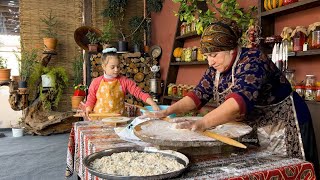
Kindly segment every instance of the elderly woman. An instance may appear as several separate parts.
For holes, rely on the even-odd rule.
[[[180,128],[188,128],[194,130],[203,130],[235,120],[242,120],[257,130],[260,146],[264,147],[271,151],[291,157],[302,158],[314,163],[316,172],[319,166],[314,133],[312,125],[311,118],[308,108],[303,99],[296,93],[292,91],[291,86],[283,74],[261,51],[254,49],[240,48],[238,44],[241,32],[235,22],[227,19],[223,19],[210,25],[204,32],[201,38],[200,47],[203,54],[207,56],[209,67],[194,90],[185,97],[172,105],[167,109],[156,113],[155,117],[164,117],[173,113],[183,113],[203,106],[212,98],[219,106],[204,116],[201,120],[195,121],[184,122],[180,124]]]

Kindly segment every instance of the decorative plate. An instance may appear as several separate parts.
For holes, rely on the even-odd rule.
[[[152,56],[150,57],[157,58],[161,55],[162,51],[160,46],[156,45],[155,45],[151,47],[149,52],[149,56],[150,55]]]

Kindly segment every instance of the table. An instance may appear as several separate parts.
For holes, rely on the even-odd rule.
[[[223,157],[220,155],[210,155],[191,157],[190,167],[181,176],[175,179],[228,179],[232,180],[245,179],[316,179],[314,173],[314,169],[312,164],[303,160],[292,158],[286,158],[274,155],[268,152],[260,151],[255,151],[253,152],[248,152],[241,155],[230,155],[227,157]],[[121,140],[115,133],[112,126],[106,124],[100,121],[85,121],[74,123],[72,131],[70,133],[68,148],[67,161],[66,176],[69,177],[75,171],[80,178],[86,180],[99,179],[88,172],[83,165],[81,159],[90,154],[104,149],[120,147],[137,146],[135,144]]]

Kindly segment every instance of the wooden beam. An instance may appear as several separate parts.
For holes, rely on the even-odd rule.
[[[92,0],[84,0],[83,7],[83,25],[88,26],[92,26]]]

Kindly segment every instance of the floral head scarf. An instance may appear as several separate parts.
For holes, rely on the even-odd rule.
[[[200,45],[201,52],[204,53],[217,52],[231,50],[235,48],[238,45],[239,39],[241,36],[241,30],[238,26],[236,22],[230,19],[223,19],[221,20],[213,23],[206,28],[203,33],[201,38]]]

